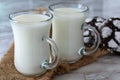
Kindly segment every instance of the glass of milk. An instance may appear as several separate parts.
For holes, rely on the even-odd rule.
[[[97,31],[93,28],[89,26],[90,27],[86,27],[84,29],[83,25],[83,24],[87,16],[88,12],[88,7],[82,4],[77,3],[73,2],[74,3],[66,2],[60,2],[62,3],[57,3],[49,5],[49,9],[53,14],[52,29],[53,33],[52,31],[52,37],[55,42],[56,42],[60,55],[61,60],[63,60],[63,62],[73,63],[74,62],[81,58],[83,55],[87,55],[92,53],[95,52],[98,47],[98,46],[100,42],[100,37]],[[96,37],[96,41],[92,47],[92,49],[91,47],[88,51],[88,49],[84,47],[83,36],[83,29],[87,30],[85,29],[87,29],[93,32]]]
[[[49,12],[45,11],[41,11],[40,13],[33,11],[35,10],[29,10],[31,11],[27,11],[17,12],[9,15],[10,20],[14,35],[14,41],[15,45],[14,54],[14,63],[17,70],[21,73],[28,76],[32,76],[37,75],[35,76],[41,75],[47,71],[49,69],[53,69],[58,64],[58,60],[59,60],[57,47],[55,43],[52,39],[49,38],[50,27],[51,25],[51,21],[53,17],[53,15]],[[50,46],[51,44],[51,48]]]

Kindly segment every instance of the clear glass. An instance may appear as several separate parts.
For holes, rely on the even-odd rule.
[[[99,35],[97,31],[97,30],[94,29],[90,27],[87,27],[87,29],[91,30],[95,35],[95,37],[96,41],[92,47],[89,51],[85,51],[88,50],[84,47],[83,36],[83,29],[85,29],[83,25],[84,22],[88,14],[89,9],[86,5],[74,2],[61,2],[59,3],[52,4],[49,6],[49,10],[53,13],[53,19],[52,26],[53,30],[52,35],[53,40],[55,41],[58,47],[60,53],[60,57],[63,62],[73,63],[74,62],[81,58],[83,55],[87,55],[92,53],[95,52],[98,47],[100,40]],[[94,48],[93,50],[93,48],[93,46]]]
[[[49,38],[50,27],[51,25],[51,21],[53,17],[51,13],[47,11],[39,11],[33,10],[30,10],[26,11],[17,12],[10,14],[9,18],[11,23],[11,24],[14,36],[15,49],[14,52],[14,63],[17,70],[21,73],[25,75],[30,76],[37,75],[35,76],[41,75],[47,71],[45,70],[52,69],[57,65],[59,60],[57,47],[55,43],[52,39]],[[49,45],[50,44],[52,49],[52,53]]]

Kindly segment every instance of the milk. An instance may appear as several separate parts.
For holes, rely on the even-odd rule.
[[[80,58],[80,56],[78,54],[79,49],[84,46],[83,41],[83,37],[82,26],[83,22],[84,24],[85,18],[86,17],[84,13],[81,13],[79,9],[77,8],[56,8],[54,11],[53,26],[53,39],[56,43],[59,50],[60,56],[62,60],[65,60],[71,62],[76,60]]]
[[[25,75],[33,75],[45,72],[45,70],[40,68],[40,66],[44,60],[48,60],[49,58],[50,48],[49,50],[49,45],[44,41],[43,40],[44,37],[49,37],[48,34],[49,36],[49,32],[51,21],[52,20],[48,21],[44,21],[47,20],[49,17],[48,16],[40,14],[34,14],[30,13],[32,14],[24,14],[16,16],[12,19],[15,21],[11,21],[12,29],[13,27],[14,38],[15,46],[14,57],[14,61],[16,69],[20,72]]]

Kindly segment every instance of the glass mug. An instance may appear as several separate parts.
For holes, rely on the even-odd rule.
[[[96,29],[89,26],[90,27],[83,27],[83,23],[84,23],[88,13],[87,14],[88,8],[88,7],[82,4],[76,3],[72,2],[74,3],[66,2],[60,2],[62,3],[57,3],[49,5],[49,9],[53,15],[52,30],[53,28],[52,37],[53,39],[57,45],[60,55],[61,60],[64,62],[72,63],[76,61],[82,57],[83,55],[87,55],[92,53],[96,51],[98,47],[98,46],[100,43],[100,38],[99,34]],[[85,29],[92,31],[94,33],[96,41],[95,39],[95,41],[94,45],[90,48],[89,49],[84,47],[83,36],[83,30],[87,30]]]
[[[53,69],[58,64],[58,60],[59,60],[57,47],[55,43],[52,39],[49,38],[50,27],[51,25],[51,21],[53,17],[53,16],[50,12],[44,11],[39,12],[41,13],[37,13],[33,10],[29,10],[31,11],[25,11],[14,13],[9,15],[10,20],[14,35],[15,48],[14,52],[14,63],[17,70],[21,73],[28,76],[38,75],[42,75],[44,73],[49,69]],[[51,45],[51,49],[49,45],[49,43]],[[52,54],[51,52],[52,50]]]

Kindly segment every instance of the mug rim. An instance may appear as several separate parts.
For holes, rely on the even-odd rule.
[[[57,2],[59,3],[54,3],[49,5],[48,7],[50,11],[54,12],[55,11],[53,7],[59,5],[65,4],[70,5],[76,5],[77,6],[78,5],[84,8],[85,9],[81,9],[82,10],[75,13],[80,13],[87,12],[89,9],[87,5],[78,3],[76,2]],[[61,8],[67,8],[67,7],[58,7]],[[79,6],[78,9],[80,9],[80,8]],[[71,7],[68,7],[68,9],[69,8]],[[59,10],[58,12],[60,12]],[[55,9],[56,9],[56,8],[55,7]]]
[[[20,21],[13,19],[14,17],[24,14],[38,14],[39,15],[40,14],[48,16],[48,18],[44,20],[40,21],[36,21],[32,23],[45,22],[49,21],[53,18],[53,14],[48,11],[42,11],[38,13],[34,12],[36,11],[40,11],[39,10],[31,9],[29,10],[23,10],[14,12],[9,14],[9,20],[16,23],[18,22],[31,23],[33,22],[29,21],[31,22]],[[18,14],[18,15],[17,16],[17,14]]]

